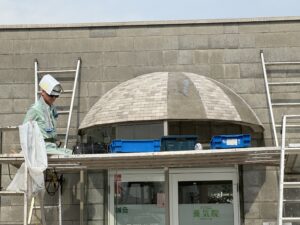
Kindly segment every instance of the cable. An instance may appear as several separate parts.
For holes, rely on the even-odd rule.
[[[62,188],[63,179],[63,175],[58,175],[54,168],[53,170],[47,169],[45,174],[46,174],[45,180],[46,186],[45,184],[47,193],[51,196],[54,196],[59,189],[60,185]]]

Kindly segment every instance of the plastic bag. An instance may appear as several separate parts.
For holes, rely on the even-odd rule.
[[[21,166],[17,172],[12,182],[8,186],[7,190],[14,191],[24,191],[28,193],[28,196],[34,196],[39,192],[45,190],[44,176],[43,172],[47,169],[48,165],[46,149],[44,140],[36,121],[29,121],[19,127],[19,131],[21,147],[22,149],[21,154],[23,154],[25,161]],[[25,164],[28,169],[28,182],[25,186]],[[26,191],[26,186],[28,187]]]
[[[201,144],[202,143],[196,143],[195,148],[193,149],[198,150],[202,150],[203,148]]]

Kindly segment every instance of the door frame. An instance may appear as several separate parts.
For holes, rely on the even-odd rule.
[[[115,218],[115,214],[114,189],[115,188],[114,181],[114,175],[117,174],[121,174],[122,178],[122,181],[133,181],[131,182],[140,181],[161,181],[165,182],[164,171],[163,169],[120,169],[118,170],[112,169],[108,171],[108,202],[108,225],[115,225],[116,223]],[[146,176],[150,174],[152,175],[150,176]]]
[[[215,168],[181,169],[170,169],[169,182],[169,195],[170,202],[169,200],[170,207],[170,224],[174,225],[178,225],[179,218],[178,207],[178,181],[189,181],[193,180],[202,181],[231,180],[233,187],[233,203],[234,221],[234,225],[240,225],[240,213],[239,198],[238,175],[238,167],[226,167],[224,168]]]

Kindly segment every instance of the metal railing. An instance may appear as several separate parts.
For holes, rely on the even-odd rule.
[[[289,154],[298,154],[299,152],[299,147],[292,148],[290,147],[286,148],[287,137],[287,133],[288,123],[287,119],[300,119],[300,115],[284,115],[282,121],[282,130],[281,147],[280,166],[279,187],[278,209],[278,225],[282,225],[284,221],[285,222],[298,222],[300,221],[300,217],[283,217],[283,210],[284,206],[283,203],[286,202],[290,202],[290,200],[285,200],[284,197],[284,189],[287,188],[299,188],[300,190],[300,182],[285,182],[285,178],[284,180],[285,175],[286,161],[285,163],[287,151],[285,150],[289,150]],[[295,202],[294,198],[291,202]],[[295,150],[294,152],[292,151]]]

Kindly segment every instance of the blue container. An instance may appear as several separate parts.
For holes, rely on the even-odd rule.
[[[110,152],[115,153],[124,153],[143,152],[156,152],[160,151],[160,140],[153,139],[141,140],[136,140],[120,139],[116,139],[118,140],[113,140],[109,147]]]
[[[251,143],[251,136],[248,134],[239,134],[235,135],[221,135],[215,136],[211,139],[210,146],[211,144],[211,149],[219,149],[238,148],[243,148],[250,147]]]
[[[194,150],[195,146],[197,142],[198,137],[195,135],[171,135],[169,136],[165,136],[161,138],[161,151],[173,151],[190,150]]]

